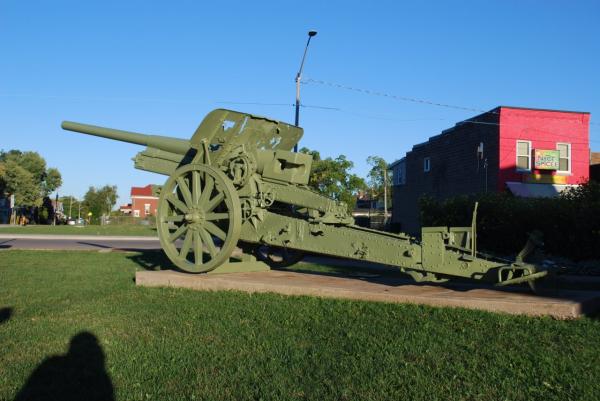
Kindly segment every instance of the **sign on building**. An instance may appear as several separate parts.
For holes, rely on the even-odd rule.
[[[534,168],[540,170],[559,170],[559,150],[554,150],[534,149]]]

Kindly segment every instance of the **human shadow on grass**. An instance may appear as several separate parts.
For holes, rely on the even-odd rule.
[[[5,308],[0,308],[0,324],[2,324],[8,321],[11,317],[13,313],[13,308],[9,307],[3,307]]]
[[[64,355],[56,355],[46,358],[33,372],[15,397],[13,401],[47,400],[76,401],[84,400],[89,401],[109,401],[115,399],[113,385],[105,369],[105,357],[97,338],[91,333],[85,331],[77,334],[71,339],[68,352]]]

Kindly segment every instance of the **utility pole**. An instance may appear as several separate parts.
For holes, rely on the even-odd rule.
[[[295,81],[296,83],[296,92],[295,115],[295,126],[298,127],[299,125],[299,120],[300,98],[300,86],[302,75],[303,68],[307,52],[310,42],[311,38],[317,35],[317,31],[312,30],[308,32],[308,38],[307,42],[302,59],[299,70],[297,73]],[[298,144],[294,144],[294,152],[298,152]]]
[[[53,216],[53,225],[56,226],[57,219],[57,215],[59,198],[58,191],[56,194],[55,200],[55,204]]]
[[[73,198],[71,195],[69,198],[70,201],[69,206],[69,220],[71,220],[72,214],[71,215],[72,209],[72,202]]]
[[[387,222],[388,213],[387,200],[387,163],[384,169],[384,217],[384,229]]]

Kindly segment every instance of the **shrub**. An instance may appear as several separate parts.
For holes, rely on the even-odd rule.
[[[528,232],[538,229],[544,234],[545,251],[550,254],[562,256],[578,260],[600,258],[600,184],[591,182],[565,191],[558,198],[518,198],[506,192],[462,196],[441,200],[425,197],[420,200],[420,217],[423,226],[470,226],[474,202],[479,201],[477,228],[479,248],[494,252],[505,253],[517,253],[526,242]]]

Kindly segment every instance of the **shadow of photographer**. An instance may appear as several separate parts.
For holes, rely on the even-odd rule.
[[[97,338],[89,332],[80,332],[71,339],[68,352],[63,355],[56,355],[46,358],[33,372],[15,397],[14,401],[35,400],[64,400],[109,401],[115,399],[113,385],[105,369],[105,356]]]
[[[8,321],[11,317],[13,313],[13,309],[10,307],[3,307],[5,308],[0,308],[0,324],[2,324]]]

